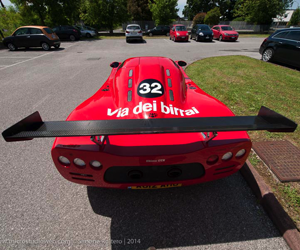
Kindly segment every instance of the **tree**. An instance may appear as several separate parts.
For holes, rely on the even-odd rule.
[[[204,22],[205,16],[206,18],[206,13],[202,13],[204,12],[200,13],[199,13],[196,15],[195,16],[193,19],[193,26],[197,24],[203,24]]]
[[[12,3],[17,6],[17,8],[20,13],[22,17],[23,22],[26,23],[33,25],[46,25],[45,21],[47,13],[46,0],[11,0]]]
[[[16,9],[12,6],[8,6],[7,8],[0,8],[0,27],[2,30],[4,34],[2,35],[6,36],[10,35],[18,27],[23,25],[20,13],[18,13]]]
[[[5,7],[2,1],[3,0],[0,0],[1,7],[5,9]]]
[[[242,17],[244,17],[246,21],[262,25],[269,25],[272,23],[272,19],[276,17],[278,15],[283,15],[285,11],[288,7],[290,7],[293,2],[293,0],[238,0],[236,4],[235,16]]]
[[[133,20],[152,20],[152,14],[149,8],[149,0],[128,0],[127,7],[128,12],[131,16]]]
[[[221,15],[219,7],[216,7],[214,8],[208,12],[206,16],[205,15],[204,23],[210,25],[215,25],[219,24],[220,19],[220,15]]]
[[[60,24],[75,24],[79,19],[80,12],[81,0],[60,0],[58,1],[48,0],[46,1],[47,11],[47,17],[52,26],[56,26]]]
[[[300,25],[300,7],[298,7],[294,12],[288,25],[292,26],[295,25]]]
[[[48,0],[10,0],[16,6],[22,17],[23,22],[27,24],[36,25],[43,25],[54,26],[60,24],[74,24],[79,18],[79,12],[81,0],[62,0],[58,1]]]
[[[153,3],[149,2],[149,6],[150,10],[152,13],[152,19],[155,21],[156,25],[165,24],[169,24],[174,20],[176,19],[178,10],[180,10],[176,8],[177,6],[177,0],[154,0]]]
[[[217,0],[187,0],[186,4],[183,10],[184,17],[185,16],[190,20],[194,19],[192,18],[198,14],[196,13],[207,12],[217,6]]]
[[[226,20],[229,21],[233,20],[234,16],[234,11],[235,5],[237,1],[238,0],[218,0],[217,5],[219,7],[222,20]]]
[[[84,0],[81,8],[81,12],[80,16],[85,22],[98,28],[108,28],[110,31],[110,33],[113,33],[113,29],[122,23],[127,21],[129,17],[127,10],[127,0]]]

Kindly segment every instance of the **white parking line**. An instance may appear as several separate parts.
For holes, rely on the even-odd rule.
[[[49,52],[51,53],[46,53],[36,57],[30,58],[30,59],[19,62],[5,67],[0,69],[1,70],[14,66],[28,61],[38,58],[42,57],[46,55],[48,55],[53,53],[55,52]]]
[[[47,55],[54,53],[55,51],[47,53],[46,53],[39,56],[30,58],[28,57],[29,59],[19,62],[18,62],[14,64],[9,65],[2,68],[0,68],[0,70],[2,70],[10,67],[15,66],[22,63],[27,62],[31,60],[33,60],[44,56]],[[71,47],[77,44],[76,42],[75,44],[73,44],[67,47],[63,47],[66,49]],[[19,59],[16,57],[10,57],[14,59]],[[0,59],[3,58],[5,59],[5,57],[0,57]],[[7,56],[6,58],[8,58]]]
[[[33,57],[31,57],[0,57],[0,59],[29,59]]]

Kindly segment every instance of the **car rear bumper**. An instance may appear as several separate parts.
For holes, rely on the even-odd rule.
[[[63,177],[72,182],[85,185],[99,187],[125,189],[150,189],[184,186],[220,179],[230,175],[238,171],[244,164],[251,149],[251,142],[246,139],[214,147],[202,147],[200,141],[197,146],[193,144],[183,145],[181,150],[182,154],[154,154],[140,156],[140,152],[147,150],[142,147],[138,149],[131,149],[124,155],[123,149],[114,148],[114,154],[99,150],[98,146],[94,145],[95,151],[92,144],[78,147],[70,145],[61,145],[56,141],[52,150],[52,158],[58,170]],[[231,159],[225,161],[221,159],[223,154],[231,150],[234,156],[243,147],[247,152],[240,158],[233,156]],[[69,157],[70,163],[67,167],[58,160],[61,155]],[[82,167],[74,165],[74,158],[80,158],[87,164]],[[96,168],[90,165],[91,160],[99,160],[102,164],[100,168]],[[218,154],[218,160],[214,162],[208,163],[207,158]],[[168,150],[173,151],[178,146],[170,145]],[[150,146],[146,152],[150,152],[155,149]],[[188,148],[186,152],[183,151]]]
[[[203,41],[209,41],[213,40],[213,36],[212,35],[208,35],[200,36],[198,34],[198,40]]]
[[[143,40],[143,39],[142,35],[138,36],[126,36],[126,39],[129,40]]]

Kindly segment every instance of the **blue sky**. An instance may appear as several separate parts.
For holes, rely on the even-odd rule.
[[[179,10],[178,15],[181,16],[182,16],[182,11],[184,7],[186,4],[186,0],[178,0],[178,6]],[[294,0],[294,4],[292,8],[295,9],[299,6],[300,8],[300,0]],[[3,0],[4,5],[9,5],[11,4],[9,0]]]

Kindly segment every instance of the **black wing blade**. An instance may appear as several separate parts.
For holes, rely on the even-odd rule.
[[[262,130],[266,130],[270,132],[294,132],[298,125],[291,120],[279,114],[274,111],[262,106],[257,116],[241,116],[219,117],[183,118],[153,119],[132,119],[110,120],[73,121],[57,121],[43,122],[39,113],[37,111],[4,131],[2,134],[5,140],[9,142],[16,141],[30,140],[34,138],[51,137],[69,137],[86,136],[109,135],[149,134],[168,133],[201,132],[241,131]]]

